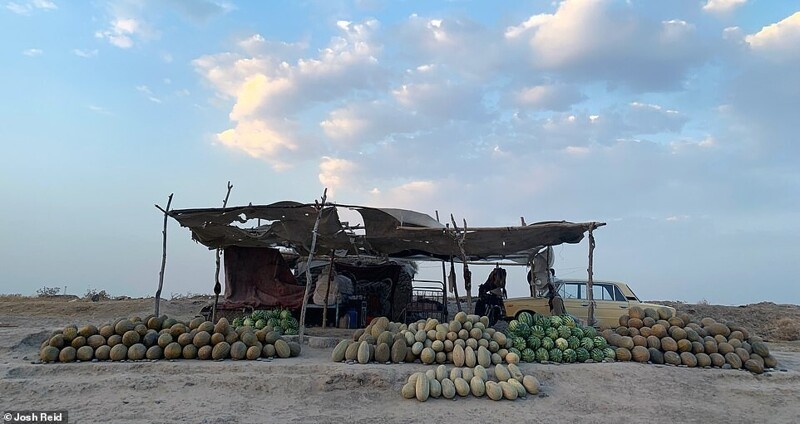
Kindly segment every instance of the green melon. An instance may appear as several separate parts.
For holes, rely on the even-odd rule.
[[[752,351],[757,354],[763,358],[765,358],[770,355],[770,354],[769,350],[765,342],[760,341],[756,341],[750,343]]]
[[[665,351],[663,357],[664,355],[664,359],[665,363],[673,365],[679,365],[681,364],[681,360],[680,356],[677,352],[673,351]]]
[[[659,350],[655,348],[648,348],[649,356],[649,360],[654,364],[665,364],[664,353]]]
[[[151,345],[147,350],[145,354],[146,359],[154,360],[161,359],[163,356],[163,348],[157,345]]]
[[[577,354],[575,350],[570,348],[568,348],[563,351],[562,358],[564,363],[573,363],[577,361]]]
[[[697,367],[710,367],[712,364],[710,356],[705,353],[701,352],[695,354],[696,359],[697,363]]]
[[[709,354],[712,364],[712,366],[717,367],[722,367],[725,363],[725,357],[719,353],[715,352]]]
[[[210,345],[205,345],[201,347],[200,347],[197,352],[197,359],[203,360],[207,360],[211,359],[213,350],[213,347]]]
[[[131,360],[140,360],[145,358],[146,353],[147,349],[144,345],[140,343],[136,343],[128,347],[127,358]]]
[[[375,361],[382,363],[389,361],[391,356],[391,349],[387,343],[379,343],[375,349]],[[387,331],[383,333],[388,333]]]
[[[626,348],[620,347],[615,350],[616,354],[616,360],[621,361],[630,361],[632,357],[631,352],[632,351]]]
[[[188,330],[186,326],[182,323],[177,323],[175,324],[169,328],[169,332],[176,340],[177,342],[177,339],[180,335],[185,333],[189,331]]]
[[[161,329],[165,329],[167,330],[171,329],[174,325],[178,323],[177,319],[171,318],[166,317],[168,316],[163,316]]]
[[[110,351],[109,358],[113,361],[120,361],[126,359],[127,355],[128,347],[121,343],[120,343],[113,346]]]
[[[90,361],[94,356],[94,349],[90,346],[86,345],[81,347],[77,349],[76,354],[76,359],[80,361]]]
[[[236,360],[240,360],[246,357],[247,346],[243,341],[238,341],[231,344],[230,355],[231,359]]]
[[[188,345],[183,346],[182,350],[181,357],[185,359],[196,359],[197,357],[198,349],[195,345],[191,344],[186,344]]]
[[[76,326],[72,325],[65,327],[62,333],[66,343],[67,343],[71,342],[74,338],[78,336],[78,330]]]
[[[291,356],[291,349],[286,341],[280,339],[273,343],[276,351],[276,355],[281,358],[287,358]],[[367,343],[367,349],[369,346]]]
[[[40,350],[40,360],[43,362],[55,362],[59,357],[60,350],[56,347],[47,345]]]
[[[125,334],[126,332],[134,330],[135,326],[130,320],[126,319],[122,319],[116,323],[114,327],[115,333],[121,336]]]
[[[157,340],[157,345],[164,349],[170,344],[173,343],[173,337],[168,333],[164,333],[160,335],[159,336]]]
[[[107,360],[111,357],[110,356],[111,347],[107,345],[103,345],[95,349],[94,356],[99,360]]]
[[[180,344],[183,347],[187,345],[192,344],[193,340],[193,339],[196,334],[190,332],[188,333],[183,333],[178,336],[176,342]]]
[[[261,355],[262,351],[262,347],[258,345],[248,347],[245,358],[248,360],[254,360],[258,359]]]
[[[224,341],[214,345],[212,352],[212,359],[216,360],[225,359],[229,356],[231,348],[230,344]]]
[[[122,342],[125,346],[129,347],[140,342],[140,334],[133,330],[130,330],[125,332],[122,336]]]
[[[172,342],[167,345],[164,349],[164,355],[165,359],[178,359],[182,356],[182,352],[183,348],[180,344],[176,342]]]
[[[195,335],[192,340],[192,344],[199,348],[205,346],[209,344],[211,339],[211,335],[205,331],[199,331]]]
[[[549,353],[548,349],[542,347],[536,350],[536,360],[539,362],[544,362],[549,361]]]
[[[112,335],[115,334],[114,327],[111,325],[107,324],[105,325],[100,327],[98,331],[98,333],[107,339]]]
[[[212,346],[217,344],[221,342],[225,342],[225,335],[224,335],[220,333],[213,333],[210,339],[210,343]]]
[[[733,352],[729,352],[724,355],[726,362],[734,369],[738,369],[742,368],[742,362],[741,358],[737,354]]]
[[[156,331],[152,330],[148,330],[148,332],[143,336],[141,341],[145,346],[149,348],[150,347],[157,344],[159,335]]]
[[[548,353],[550,358],[550,361],[558,363],[561,363],[563,360],[563,353],[560,349],[556,348],[552,348]]]
[[[85,345],[86,345],[86,338],[78,335],[71,340],[70,345],[77,350],[79,348]]]
[[[56,334],[50,338],[49,345],[53,347],[55,347],[59,349],[63,348],[66,344],[63,334]]]
[[[774,356],[770,355],[763,357],[764,362],[764,366],[767,368],[775,368],[778,364],[777,360]]]

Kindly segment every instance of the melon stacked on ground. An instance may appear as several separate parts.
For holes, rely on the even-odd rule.
[[[255,310],[250,315],[236,318],[232,322],[233,327],[237,329],[243,326],[251,327],[256,330],[263,330],[267,332],[274,331],[281,335],[298,335],[299,322],[292,315],[290,310],[282,309],[264,310]]]
[[[524,362],[554,362],[558,363],[595,362],[614,359],[615,355],[614,349],[609,348],[605,338],[597,334],[594,328],[581,326],[569,315],[547,317],[540,314],[533,315],[527,312],[521,312],[515,320],[511,320],[505,332],[512,345],[508,350],[514,357],[518,357]]]
[[[471,396],[478,398],[485,396],[494,401],[503,399],[512,400],[525,397],[529,394],[535,395],[539,393],[540,387],[539,381],[533,375],[524,375],[520,369],[514,364],[505,365],[498,364],[488,368],[478,365],[471,367],[454,367],[450,369],[444,364],[424,372],[418,372],[410,375],[407,382],[401,389],[402,396],[407,399],[416,399],[420,401],[426,401],[430,398],[439,398],[452,399],[457,396],[464,397]]]
[[[772,356],[763,340],[749,334],[748,330],[733,323],[720,323],[711,318],[693,320],[686,314],[672,316],[672,311],[664,307],[657,310],[649,308],[631,307],[628,314],[620,316],[618,328],[604,330],[603,335],[611,346],[615,346],[615,356],[618,361],[650,362],[656,364],[683,365],[689,367],[708,367],[745,369],[758,374],[763,373],[765,368],[774,368],[777,364],[776,359]]]
[[[512,363],[519,360],[512,353],[509,357],[509,341],[505,334],[488,326],[488,318],[459,312],[450,323],[440,323],[435,319],[422,320],[408,325],[389,321],[386,317],[374,318],[366,328],[355,331],[352,340],[343,340],[333,349],[332,358],[333,362],[354,361],[363,364],[371,362],[388,363],[412,362],[419,361],[424,364],[439,364],[452,363],[458,367],[480,365],[487,367],[507,361]]]
[[[118,319],[113,323],[98,327],[89,325],[78,328],[73,325],[57,331],[41,345],[40,354],[41,362],[63,362],[101,360],[121,361],[127,360],[188,359],[216,360],[229,359],[239,360],[276,357],[283,358],[300,355],[299,343],[285,341],[279,333],[253,329],[245,326],[235,329],[223,317],[215,324],[200,318],[184,323],[166,316],[145,318]]]

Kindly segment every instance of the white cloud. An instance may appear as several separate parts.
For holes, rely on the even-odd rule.
[[[728,13],[741,6],[745,4],[748,0],[707,0],[706,4],[701,8],[707,12],[717,14],[723,14]]]
[[[795,59],[800,58],[800,28],[800,11],[776,23],[764,27],[757,33],[745,36],[745,40],[753,50],[777,60],[784,60],[786,57]]]
[[[136,87],[136,90],[141,93],[152,102],[157,103],[162,103],[162,100],[154,95],[153,93],[147,85],[140,85]]]
[[[90,50],[78,49],[73,49],[73,54],[80,57],[85,58],[89,58],[96,57],[99,53],[97,49]]]
[[[31,48],[23,51],[22,54],[26,56],[32,57],[39,56],[43,54],[43,50],[36,48]]]
[[[321,159],[319,166],[319,172],[318,179],[322,186],[327,188],[329,196],[334,196],[340,189],[348,186],[353,183],[353,177],[358,168],[355,162],[344,159],[329,157],[326,156]]]
[[[31,15],[36,10],[50,11],[58,9],[58,7],[54,2],[47,0],[32,0],[24,3],[7,2],[5,6],[6,8],[14,13],[22,15]]]
[[[529,62],[531,67],[554,72],[583,81],[596,80],[623,83],[637,89],[650,90],[662,90],[672,88],[680,84],[689,69],[705,60],[704,46],[700,41],[693,25],[681,20],[669,19],[656,22],[637,14],[630,4],[625,5],[605,0],[565,0],[560,3],[554,14],[536,14],[520,24],[506,29],[505,38],[511,43],[527,43],[531,53]]]
[[[95,32],[95,37],[107,40],[111,44],[117,47],[125,49],[132,47],[134,44],[133,36],[139,31],[139,23],[136,19],[130,18],[124,19],[116,19],[111,22],[110,26],[107,30]]]
[[[521,106],[537,109],[552,110],[561,111],[569,109],[572,105],[587,98],[579,92],[575,87],[561,84],[547,84],[527,87],[519,91],[515,97],[516,103]]]

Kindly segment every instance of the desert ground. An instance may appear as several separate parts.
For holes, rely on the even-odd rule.
[[[70,422],[93,423],[411,423],[426,422],[451,423],[503,421],[513,423],[624,423],[641,421],[651,423],[797,423],[800,410],[800,306],[761,303],[736,307],[665,302],[687,313],[740,322],[767,341],[779,363],[778,368],[759,376],[740,370],[702,369],[635,363],[556,364],[520,364],[523,372],[536,376],[542,384],[541,394],[514,401],[492,401],[486,398],[432,399],[425,403],[401,398],[400,389],[410,373],[428,369],[422,364],[385,365],[381,364],[354,365],[330,362],[331,347],[341,338],[350,336],[352,330],[309,328],[301,356],[294,358],[252,361],[163,360],[154,362],[93,362],[58,364],[38,364],[38,346],[53,330],[69,325],[101,324],[125,316],[145,316],[153,311],[153,299],[133,299],[92,302],[84,299],[0,297],[0,408],[4,410],[67,410]],[[183,320],[195,317],[207,298],[162,300],[161,312]]]

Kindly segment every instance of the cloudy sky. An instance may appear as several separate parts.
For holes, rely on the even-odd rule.
[[[0,198],[0,292],[30,294],[44,286],[67,286],[68,293],[83,294],[89,287],[137,297],[154,293],[161,261],[161,216],[153,206],[174,192],[173,208],[221,206],[228,180],[234,184],[230,204],[265,204],[281,200],[314,201],[326,186],[333,200],[344,203],[406,208],[464,219],[473,226],[500,226],[548,220],[608,222],[597,234],[595,278],[627,281],[642,299],[737,304],[764,301],[800,304],[800,285],[796,265],[800,257],[800,146],[796,137],[800,108],[800,6],[796,0],[686,0],[665,2],[593,0],[494,2],[472,1],[285,1],[165,0],[69,2],[54,0],[0,0],[0,90]],[[215,256],[171,221],[165,293],[212,292]],[[584,243],[557,248],[556,270],[563,277],[585,278],[588,246]],[[512,274],[512,296],[526,292],[522,273]],[[439,264],[422,264],[423,272],[436,277]],[[473,268],[474,279],[482,282],[489,269]]]

